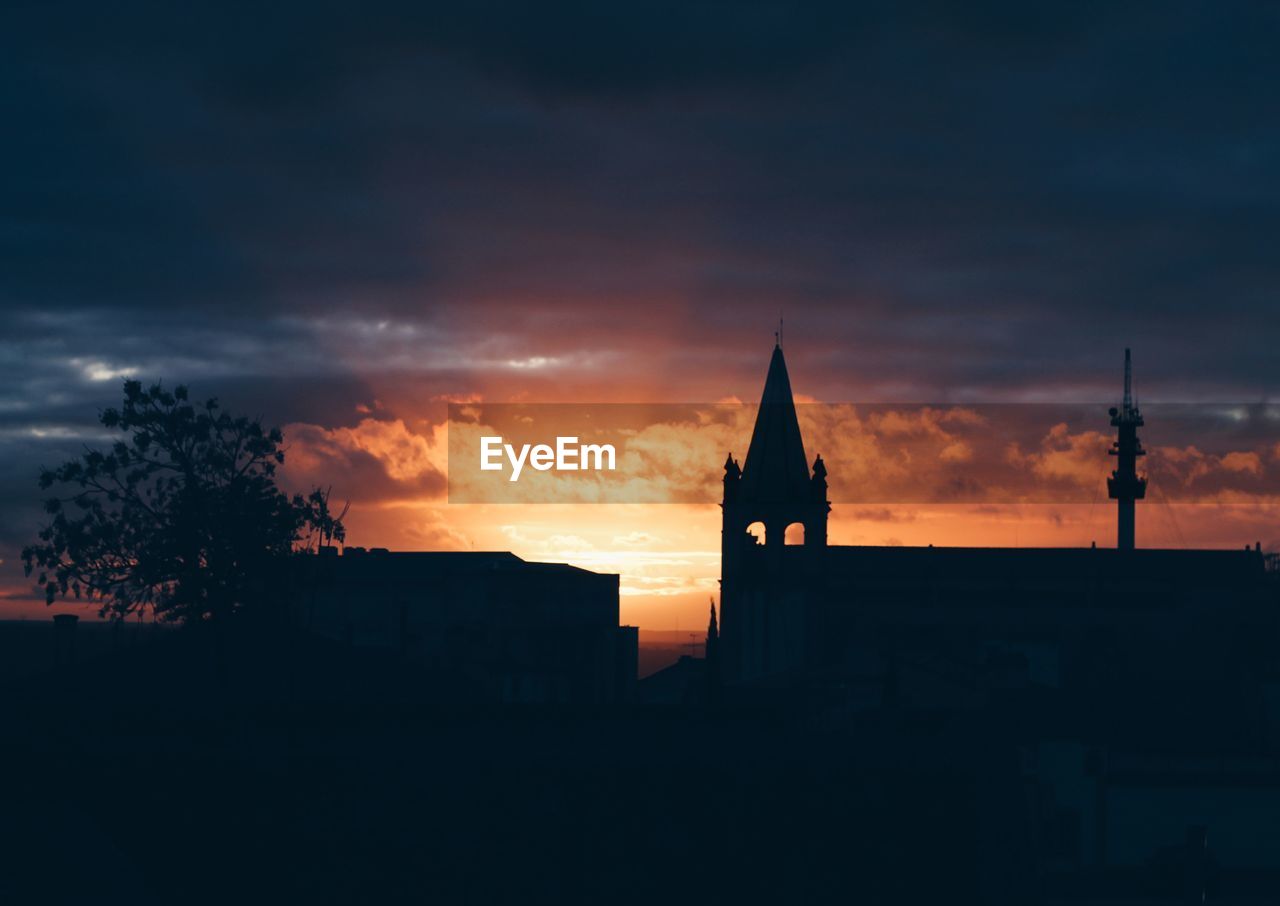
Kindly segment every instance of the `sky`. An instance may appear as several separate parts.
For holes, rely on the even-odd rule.
[[[290,447],[282,480],[300,487],[318,481],[349,502],[352,543],[406,549],[498,549],[623,573],[623,619],[656,629],[699,623],[718,576],[719,515],[716,506],[448,505],[445,495],[444,422],[449,401],[684,402],[758,399],[780,315],[794,389],[806,400],[967,404],[1115,400],[1123,347],[1132,346],[1143,400],[1261,403],[1280,394],[1276,316],[1280,279],[1280,61],[1273,48],[1280,12],[1272,4],[1148,3],[479,3],[389,6],[279,2],[262,9],[221,4],[9,4],[0,16],[0,449],[0,613],[40,616],[17,556],[41,523],[36,472],[102,440],[95,414],[120,400],[122,379],[163,380],[285,428]],[[836,507],[833,543],[1085,544],[1110,538],[1109,514],[1093,503],[1031,508],[877,503]],[[1280,547],[1274,510],[1245,500],[1232,507],[1140,509],[1139,544]],[[1166,442],[1185,457],[1194,438]],[[706,465],[714,482],[724,455]]]

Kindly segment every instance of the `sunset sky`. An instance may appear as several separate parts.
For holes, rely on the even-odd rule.
[[[0,162],[0,615],[48,615],[23,579],[18,554],[41,523],[36,472],[102,440],[95,414],[119,401],[124,377],[179,383],[285,428],[289,449],[283,479],[293,488],[321,482],[350,503],[349,542],[402,549],[496,549],[623,574],[622,619],[651,629],[700,626],[719,571],[717,506],[449,504],[445,496],[448,402],[756,402],[781,315],[793,387],[803,399],[831,403],[1098,403],[1097,424],[1041,438],[1018,455],[1092,461],[1119,388],[1123,347],[1133,346],[1141,401],[1261,404],[1280,397],[1280,60],[1275,6],[1241,4],[1227,22],[1209,4],[830,4],[797,11],[782,3],[529,4],[499,1],[371,14],[349,5],[276,3],[237,17],[213,5],[32,4],[0,13]],[[832,544],[1112,544],[1114,511],[1102,501],[1049,504],[890,502],[836,506]],[[1139,504],[1139,545],[1280,548],[1280,510],[1244,494],[1228,506]],[[1280,470],[1280,428],[1211,452],[1194,437],[1168,436],[1151,416],[1143,439],[1186,470],[1257,477]],[[869,460],[839,432],[805,441],[833,472],[857,473]],[[723,449],[705,472],[718,481]]]

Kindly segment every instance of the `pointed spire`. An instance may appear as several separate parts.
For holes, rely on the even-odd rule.
[[[742,471],[738,464],[733,458],[731,451],[726,458],[723,481],[724,489],[724,501],[728,503],[737,499]]]
[[[775,344],[752,437],[743,469],[742,486],[742,499],[764,502],[781,502],[807,499],[810,476],[785,361],[780,345]]]
[[[718,650],[719,644],[719,636],[717,616],[714,598],[710,602],[710,618],[704,648],[704,657],[707,701],[711,703],[718,699],[721,679],[721,670]]]

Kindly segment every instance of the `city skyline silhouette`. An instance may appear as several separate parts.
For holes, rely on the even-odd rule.
[[[511,904],[980,904],[992,906],[1275,906],[1280,893],[1280,264],[1280,133],[1274,128],[1280,15],[1272,3],[968,4],[860,2],[440,3],[10,4],[0,18],[0,560],[1,904],[354,903]]]
[[[801,420],[834,465],[831,525],[838,543],[920,546],[1073,547],[1113,545],[1104,447],[1115,443],[1107,431],[1106,399],[1122,402],[1115,386],[1098,404],[839,404],[828,417],[808,401],[797,404]],[[387,525],[399,510],[360,504],[362,483],[385,468],[406,476],[386,487],[418,483],[432,502],[449,471],[441,424],[424,436],[411,433],[403,420],[365,419],[361,428],[322,433],[303,425],[286,426],[288,452],[281,473],[290,490],[323,485],[354,504],[352,544],[407,550],[511,550],[529,559],[556,560],[623,575],[625,621],[649,631],[698,626],[706,593],[715,591],[720,564],[712,511],[705,505],[627,510],[628,496],[605,497],[625,506],[556,505],[555,491],[522,509],[431,502],[433,533],[426,535]],[[1219,404],[1155,404],[1155,457],[1143,467],[1156,472],[1151,499],[1143,503],[1142,546],[1235,548],[1257,543],[1274,552],[1275,443],[1266,407]],[[739,443],[744,457],[757,406],[726,422],[715,438],[695,421],[657,442],[654,452]],[[639,429],[667,418],[688,419],[697,408],[605,404],[593,416],[591,403],[557,406],[580,431],[611,411],[639,412],[622,418]],[[44,609],[20,574],[15,550],[5,602],[8,617],[39,618]],[[708,505],[719,497],[717,469],[693,469],[694,487]],[[523,419],[519,406],[476,403],[476,410],[511,408],[510,419]],[[1017,468],[1022,484],[1010,484],[1012,444],[1019,444]],[[651,562],[675,561],[675,575],[652,568]],[[918,459],[938,456],[941,472]],[[619,478],[632,484],[638,476],[623,469]],[[437,476],[412,478],[415,468]],[[31,515],[27,539],[39,522]]]

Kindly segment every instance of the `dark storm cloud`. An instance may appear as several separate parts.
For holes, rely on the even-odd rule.
[[[344,6],[278,4],[248,17],[192,8],[134,11],[35,8],[15,29],[9,106],[22,126],[10,148],[12,261],[5,293],[16,300],[231,307],[347,305],[421,309],[427,299],[571,285],[585,292],[680,290],[708,303],[822,305],[885,297],[929,310],[978,303],[991,312],[1069,304],[1200,311],[1204,291],[1258,294],[1275,191],[1266,12],[1224,17],[1207,8],[1156,5],[1121,14],[1085,4],[1051,14],[1028,5],[817,6],[797,11],[775,4],[479,4],[352,13]],[[633,252],[672,232],[706,254],[682,268],[663,255],[647,269]]]

